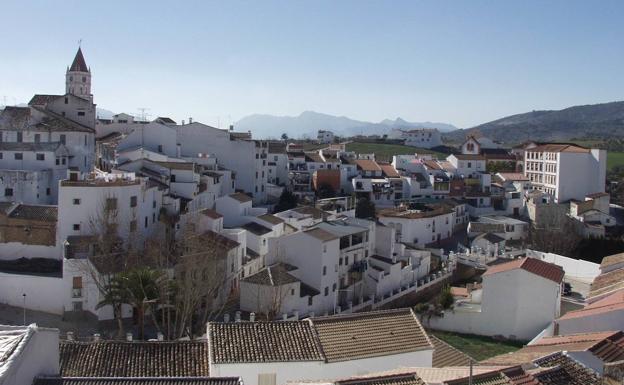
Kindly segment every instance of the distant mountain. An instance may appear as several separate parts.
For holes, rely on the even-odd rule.
[[[415,128],[419,127],[436,128],[443,132],[458,130],[455,126],[444,123],[422,122],[408,122],[400,118],[393,120],[387,119],[377,123],[354,120],[343,116],[335,116],[311,111],[307,111],[297,116],[279,116],[256,114],[245,117],[234,124],[236,131],[252,131],[254,138],[278,138],[284,133],[293,138],[299,138],[305,135],[315,138],[318,130],[329,130],[340,136],[367,135],[380,135],[387,134],[392,128]]]
[[[518,143],[529,139],[540,141],[563,141],[575,138],[592,138],[603,139],[624,137],[624,101],[598,104],[575,106],[560,110],[554,110],[534,111],[510,116],[467,129],[462,129],[445,134],[445,138],[456,141],[462,141],[468,134],[480,133],[485,136],[504,143]]]

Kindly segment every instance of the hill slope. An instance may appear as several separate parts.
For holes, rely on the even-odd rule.
[[[599,104],[575,106],[560,110],[534,111],[510,116],[490,122],[468,129],[457,130],[447,135],[448,139],[461,140],[467,135],[478,132],[492,139],[507,143],[514,143],[530,139],[544,141],[562,141],[574,138],[598,138],[602,139],[618,137],[624,138],[624,101]]]
[[[387,119],[377,123],[354,120],[343,116],[335,116],[311,111],[307,111],[297,116],[279,116],[255,114],[243,118],[235,124],[235,131],[252,131],[255,138],[280,137],[282,133],[286,133],[291,137],[296,138],[306,135],[315,138],[319,129],[329,130],[340,136],[365,135],[375,134],[380,135],[386,134],[393,128],[414,128],[418,127],[437,128],[443,132],[456,130],[456,127],[445,123],[419,122],[408,122],[400,118],[393,120]]]

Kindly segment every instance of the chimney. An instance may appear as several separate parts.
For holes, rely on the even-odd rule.
[[[190,124],[194,121],[192,119],[194,118],[190,117],[189,118],[189,124]]]
[[[224,314],[223,318],[223,322],[226,323],[228,323],[230,321],[230,317],[229,313],[225,313],[227,314]]]
[[[131,342],[133,341],[133,337],[132,333],[126,333],[126,341]]]
[[[315,314],[314,312],[310,312],[308,317],[310,318],[314,318]]]
[[[282,315],[283,321],[285,321],[289,318],[288,317],[287,313],[283,313],[283,317]]]
[[[157,340],[160,341],[164,341],[164,337],[163,333],[159,332],[157,334]]]
[[[181,125],[185,125],[185,120],[182,120],[181,123]]]
[[[236,311],[235,314],[235,322],[241,322],[241,313],[240,311]]]
[[[67,340],[70,341],[74,341],[74,333],[70,331],[68,331],[66,335]]]
[[[181,156],[181,145],[182,144],[178,143],[176,145],[176,157],[180,158]]]
[[[294,316],[295,320],[299,320],[299,311],[294,311]]]
[[[95,342],[99,342],[101,339],[101,335],[99,333],[95,333],[93,336],[93,341]]]
[[[251,322],[255,322],[255,313],[253,312],[251,312],[249,316],[249,321]]]
[[[229,130],[232,131],[234,130],[234,126],[232,123],[229,127]]]

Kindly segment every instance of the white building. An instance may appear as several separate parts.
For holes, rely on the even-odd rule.
[[[25,326],[12,326],[0,325],[0,381],[1,385],[14,385],[33,384],[37,377],[58,375],[60,362],[59,349],[59,330],[39,327],[35,324]]]
[[[444,204],[436,204],[434,205],[423,205],[417,209],[401,208],[380,210],[378,213],[378,220],[383,224],[396,230],[396,241],[406,243],[412,244],[418,247],[424,247],[429,244],[449,238],[453,233],[456,222],[456,213],[455,208]]]
[[[451,154],[446,158],[455,170],[455,174],[458,176],[462,176],[466,178],[477,178],[478,174],[485,173],[486,171],[486,158],[480,155],[468,154]]]
[[[57,239],[60,244],[65,243],[69,237],[101,235],[105,227],[111,224],[115,226],[118,235],[126,242],[130,242],[135,245],[141,245],[143,241],[153,235],[158,228],[160,211],[163,204],[163,193],[157,185],[148,184],[146,179],[137,177],[132,173],[108,174],[94,174],[83,178],[76,176],[60,182],[59,197],[58,230]]]
[[[334,139],[335,136],[333,132],[326,130],[318,130],[317,137],[318,142],[326,144],[333,143]]]
[[[405,140],[405,145],[421,148],[430,148],[440,146],[442,145],[441,134],[436,128],[420,128],[418,129],[405,130],[401,129],[393,129],[389,135],[389,138],[394,139],[401,139]]]
[[[488,149],[496,149],[501,148],[499,144],[486,137],[477,137],[470,135],[464,142],[461,147],[461,154],[465,154],[478,155],[482,154],[483,150]]]
[[[301,321],[209,323],[207,335],[210,353],[210,376],[240,376],[246,385],[272,385],[283,384],[293,380],[308,380],[322,378],[348,377],[353,375],[394,369],[398,367],[414,365],[431,368],[434,347],[414,313],[409,308],[383,311],[313,318]]]
[[[506,338],[527,341],[531,340],[555,320],[560,315],[561,289],[564,272],[562,267],[533,258],[522,258],[489,267],[483,277],[482,289],[473,290],[468,298],[456,301],[452,310],[445,311],[443,317],[432,317],[428,323],[431,328],[461,333],[491,336],[502,336]]]
[[[550,144],[543,144],[526,150],[524,157],[524,173],[530,180],[532,188],[552,195],[556,204],[573,199],[583,201],[588,194],[605,192],[606,168],[606,150],[585,148],[577,145],[552,143]]]
[[[95,158],[95,106],[91,92],[91,74],[79,49],[73,62],[66,72],[66,91],[64,95],[35,95],[26,107],[6,107],[0,114],[0,140],[3,144],[0,150],[0,166],[2,170],[2,200],[36,204],[56,204],[58,181],[66,176],[66,168],[74,168],[82,172],[89,172],[93,169]]]

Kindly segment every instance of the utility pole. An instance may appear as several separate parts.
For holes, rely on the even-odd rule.
[[[23,298],[23,325],[26,326],[26,294],[24,293],[22,294]]]

